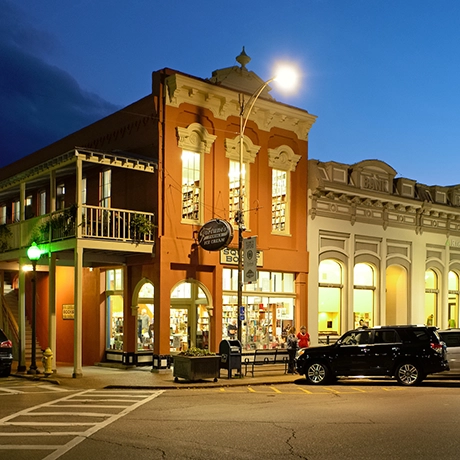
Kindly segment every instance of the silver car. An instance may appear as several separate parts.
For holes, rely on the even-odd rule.
[[[437,331],[442,340],[446,344],[447,350],[447,357],[449,364],[450,370],[460,370],[460,328],[451,328],[453,329],[439,330]]]

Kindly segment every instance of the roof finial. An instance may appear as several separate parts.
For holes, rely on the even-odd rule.
[[[241,68],[246,70],[246,65],[250,62],[251,58],[245,53],[245,50],[244,45],[242,51],[239,56],[236,57],[236,61],[241,65]]]

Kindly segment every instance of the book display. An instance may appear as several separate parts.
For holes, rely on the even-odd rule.
[[[199,220],[199,214],[200,192],[199,183],[198,181],[191,185],[182,185],[182,194],[183,198],[182,205],[182,219],[195,220]]]

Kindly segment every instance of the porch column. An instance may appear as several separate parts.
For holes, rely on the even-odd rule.
[[[56,373],[56,357],[57,353],[56,346],[57,341],[56,340],[56,253],[51,253],[49,256],[49,275],[48,279],[49,297],[49,314],[48,325],[49,329],[48,340],[49,346],[54,356],[52,365],[52,369],[53,373]]]
[[[26,300],[25,297],[25,273],[21,267],[27,263],[26,259],[20,257],[19,264],[19,278],[18,309],[18,323],[19,343],[18,372],[25,372],[26,370],[25,352],[26,346],[25,305]]]
[[[83,254],[83,248],[79,247],[78,241],[74,251],[74,371],[72,377],[75,378],[83,377],[82,368],[82,276]]]

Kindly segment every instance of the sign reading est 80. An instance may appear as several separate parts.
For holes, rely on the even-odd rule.
[[[238,248],[226,248],[220,251],[220,263],[223,264],[238,265]],[[263,267],[263,251],[257,249],[256,254],[258,267]]]

